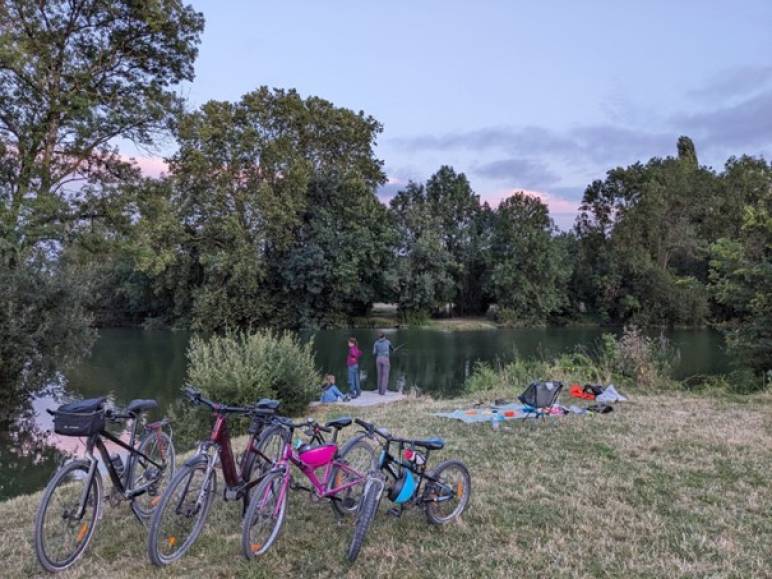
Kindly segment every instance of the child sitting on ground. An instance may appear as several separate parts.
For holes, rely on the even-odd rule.
[[[322,392],[320,401],[323,403],[331,403],[348,401],[349,397],[344,395],[335,384],[336,380],[334,375],[328,373],[325,377],[322,387]]]

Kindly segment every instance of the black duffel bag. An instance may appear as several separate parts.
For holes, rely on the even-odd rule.
[[[104,407],[105,397],[82,400],[60,406],[54,413],[54,432],[61,435],[70,436],[89,436],[97,433],[105,429],[105,416]]]

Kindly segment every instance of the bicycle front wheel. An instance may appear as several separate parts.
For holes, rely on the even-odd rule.
[[[278,426],[272,426],[264,430],[255,444],[254,451],[250,454],[248,463],[244,470],[244,481],[254,481],[259,480],[270,471],[273,466],[281,457],[288,435],[286,430]],[[254,493],[255,487],[253,487],[244,495],[243,504],[243,512],[245,513],[249,505],[251,497]]]
[[[375,460],[375,450],[364,435],[358,435],[351,439],[345,444],[340,452],[339,459],[363,477],[376,467]],[[361,483],[337,494],[336,500],[331,501],[332,507],[336,513],[342,516],[353,514],[358,510],[364,490],[364,479]],[[353,482],[359,477],[335,465],[331,475],[328,490],[342,486],[346,483]]]
[[[264,554],[268,551],[276,540],[281,530],[286,512],[287,495],[284,486],[284,476],[290,475],[277,471],[266,475],[254,491],[242,523],[242,547],[244,555],[248,560]]]
[[[347,555],[349,561],[354,562],[357,558],[372,523],[378,511],[384,486],[384,480],[379,476],[369,476],[365,484],[365,488],[358,511],[358,513],[352,541],[349,547]]]
[[[50,572],[58,572],[69,568],[81,557],[92,538],[101,513],[102,497],[103,492],[101,477],[97,471],[89,481],[89,462],[77,461],[66,465],[56,473],[47,486],[35,518],[34,540],[36,556],[43,568]]]
[[[147,491],[132,500],[132,509],[141,520],[148,520],[160,503],[164,490],[174,475],[176,456],[172,440],[166,432],[149,432],[142,440],[138,449],[142,453],[160,466],[156,467],[141,456],[135,456],[129,483],[130,490],[148,485]]]
[[[202,531],[210,510],[214,497],[215,474],[213,470],[207,478],[207,461],[200,462],[180,467],[164,493],[152,519],[148,540],[148,555],[154,565],[165,566],[181,558],[191,547]]]

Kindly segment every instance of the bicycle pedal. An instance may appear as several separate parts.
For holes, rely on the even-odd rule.
[[[387,511],[387,515],[394,516],[392,517],[400,518],[402,513],[402,510],[398,508],[392,508]]]

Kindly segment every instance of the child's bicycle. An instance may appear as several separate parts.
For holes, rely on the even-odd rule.
[[[175,452],[171,437],[165,430],[170,422],[166,419],[145,425],[140,437],[143,412],[159,407],[155,400],[133,400],[123,411],[105,408],[105,397],[70,403],[48,412],[54,416],[54,432],[63,436],[84,437],[86,441],[86,458],[68,461],[53,475],[46,488],[35,518],[34,543],[38,561],[48,572],[57,572],[69,568],[82,556],[93,537],[97,523],[101,519],[104,492],[99,462],[105,467],[113,486],[110,502],[128,501],[135,516],[143,523],[150,517],[157,506],[164,486],[172,476],[175,466]],[[132,420],[129,443],[124,442],[106,430],[106,422],[121,423]],[[128,452],[125,462],[118,454],[110,455],[105,444],[104,438]],[[99,458],[94,455],[94,449],[98,450]]]
[[[381,450],[377,463],[378,469],[368,474],[364,489],[353,536],[347,555],[351,562],[356,560],[371,524],[378,510],[383,493],[388,484],[388,499],[398,506],[389,512],[399,517],[407,506],[417,506],[423,508],[430,524],[446,524],[458,518],[468,505],[471,492],[471,478],[467,468],[461,461],[455,460],[444,461],[427,473],[430,452],[443,449],[445,443],[440,437],[422,440],[399,438],[371,423],[356,418],[356,423],[364,428],[366,435],[372,439],[376,435],[382,439]],[[398,444],[398,456],[391,455],[391,444]]]
[[[167,565],[182,557],[198,538],[207,519],[216,490],[216,468],[220,466],[225,481],[224,501],[243,501],[246,508],[251,492],[278,457],[279,450],[283,447],[284,430],[272,424],[279,401],[264,399],[251,406],[232,406],[207,400],[198,390],[188,387],[183,392],[190,402],[211,409],[215,419],[209,439],[199,443],[198,451],[178,471],[167,487],[152,518],[148,540],[148,556],[157,567]],[[238,466],[232,450],[228,419],[234,415],[250,415],[249,437],[245,451]]]
[[[280,458],[254,491],[251,501],[242,522],[242,547],[245,557],[249,559],[265,554],[275,542],[284,523],[289,489],[308,491],[315,500],[328,499],[337,514],[343,515],[356,512],[360,503],[361,486],[373,465],[374,452],[372,446],[365,441],[363,435],[352,438],[339,451],[337,443],[338,432],[352,423],[351,417],[344,417],[328,422],[323,426],[311,420],[295,423],[287,419],[279,419],[287,434]],[[311,438],[310,443],[292,445],[292,436],[296,428],[305,428],[305,434]],[[312,486],[305,487],[295,483],[291,467],[293,463],[305,476]],[[324,440],[323,433],[332,433],[333,437],[329,443]],[[320,477],[316,474],[319,469],[323,469]]]

